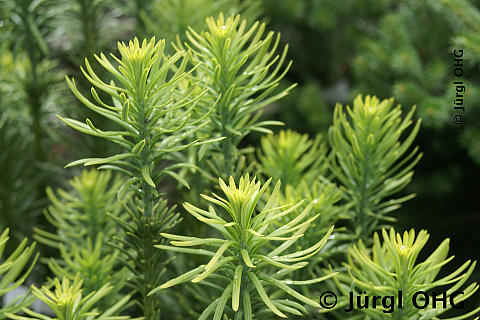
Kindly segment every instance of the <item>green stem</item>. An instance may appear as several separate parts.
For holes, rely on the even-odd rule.
[[[355,225],[360,225],[361,227],[359,238],[364,239],[368,234],[368,230],[367,230],[370,219],[369,220],[365,212],[368,204],[368,198],[367,200],[368,195],[366,186],[369,173],[368,154],[365,154],[365,161],[363,165],[363,170],[362,179],[360,187],[360,202],[358,208],[357,207],[356,221]]]
[[[159,308],[158,301],[155,296],[148,296],[148,292],[154,289],[156,284],[154,280],[157,269],[152,260],[154,247],[153,249],[152,243],[154,243],[154,236],[151,232],[147,232],[147,236],[144,240],[144,259],[145,263],[143,264],[144,268],[143,270],[145,282],[145,289],[142,294],[143,298],[144,316],[146,320],[160,320],[160,312]],[[150,228],[147,228],[148,231],[151,231]]]
[[[247,273],[248,272],[248,268],[242,260],[243,265],[242,278],[240,292],[239,311],[243,311],[241,313],[244,317],[245,313],[245,306],[242,297],[244,292],[247,291],[248,293],[249,288],[248,283],[249,285],[249,281]]]
[[[227,130],[226,126],[230,123],[230,119],[228,115],[226,109],[229,107],[220,107],[222,120],[221,122],[222,124],[221,132],[222,136],[226,138],[222,141],[223,159],[224,168],[223,169],[223,179],[228,179],[230,175],[232,175],[234,155],[234,149],[235,147],[233,143],[233,137],[231,132]]]
[[[409,318],[406,316],[408,313],[409,305],[408,303],[405,305],[406,300],[408,302],[410,298],[408,295],[409,288],[408,285],[408,277],[409,279],[408,270],[408,266],[404,266],[404,272],[406,269],[407,273],[407,274],[404,273],[400,274],[399,279],[399,286],[397,289],[402,292],[403,297],[404,308],[399,308],[392,314],[394,319],[397,320],[406,320]],[[407,294],[406,296],[404,295]]]
[[[137,143],[145,139],[145,144],[143,149],[141,153],[141,168],[150,166],[150,161],[149,157],[150,151],[150,146],[149,137],[147,133],[148,120],[145,116],[145,107],[146,103],[144,101],[139,104],[140,108],[139,113],[139,119],[140,125],[139,138]],[[152,215],[153,201],[154,197],[152,187],[142,178],[142,191],[143,197],[142,199],[144,208],[144,216],[148,217]],[[141,172],[138,176],[142,177]]]
[[[359,235],[362,240],[366,241],[370,235],[372,218],[367,215],[366,211],[370,208],[370,203],[368,197],[368,183],[370,172],[370,165],[371,152],[374,152],[370,146],[366,145],[364,148],[365,159],[363,163],[363,170],[362,179],[360,182],[360,202],[356,216],[357,218],[356,225],[361,225],[360,235]],[[367,138],[370,131],[370,121],[368,121],[365,130],[367,133]],[[368,139],[362,139],[365,141]]]
[[[95,200],[95,193],[94,195],[95,189],[91,188],[86,191],[88,192],[86,196],[87,197],[86,201],[86,205],[85,209],[89,216],[90,223],[89,226],[90,232],[89,236],[92,241],[96,241],[99,231],[100,233],[99,226],[99,222],[97,218],[98,216],[99,209]]]
[[[142,295],[144,316],[146,320],[160,320],[160,314],[158,301],[155,295],[149,296],[147,294],[157,286],[155,273],[158,272],[158,267],[153,260],[155,256],[153,250],[157,250],[153,247],[157,235],[153,233],[151,221],[156,220],[152,215],[154,214],[153,209],[155,198],[153,187],[148,184],[143,178],[141,185],[142,191],[143,215],[142,229],[139,233],[140,238],[143,239],[143,249],[142,247],[143,256],[135,263],[139,264],[139,269],[143,275],[144,289],[141,293]],[[148,120],[145,116],[145,110],[146,102],[142,101],[139,105],[140,106],[139,115],[140,129],[138,142],[145,140],[145,145],[141,154],[141,168],[150,166],[150,138],[147,132]],[[139,177],[142,177],[141,172]]]
[[[223,171],[224,179],[228,179],[231,174],[232,176],[233,162],[233,144],[231,134],[223,132],[222,131],[222,136],[227,137],[224,139],[223,148],[222,146],[223,151],[224,163],[224,169]]]

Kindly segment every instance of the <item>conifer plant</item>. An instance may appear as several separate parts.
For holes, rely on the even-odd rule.
[[[424,259],[421,252],[429,237],[427,231],[397,233],[392,213],[415,194],[400,195],[413,178],[413,170],[423,155],[414,144],[422,121],[414,121],[415,106],[405,111],[391,99],[357,95],[351,106],[336,105],[328,135],[309,136],[292,130],[271,131],[282,122],[262,118],[262,111],[284,97],[296,86],[281,84],[291,65],[278,35],[248,14],[248,3],[257,6],[258,1],[195,0],[187,16],[167,36],[184,28],[189,20],[194,24],[167,49],[165,40],[148,39],[119,42],[117,51],[94,54],[112,34],[95,34],[105,13],[110,13],[111,0],[93,1],[62,0],[60,7],[82,20],[84,29],[73,49],[83,47],[84,63],[80,70],[90,89],[68,75],[65,82],[77,100],[99,118],[62,115],[58,118],[76,131],[92,136],[106,145],[103,156],[92,149],[87,157],[67,163],[74,177],[59,188],[45,189],[51,204],[42,211],[49,226],[34,226],[34,239],[58,255],[39,259],[50,268],[52,278],[31,285],[29,293],[0,307],[0,318],[58,320],[197,319],[201,320],[340,319],[370,320],[391,319],[433,320],[446,315],[452,305],[441,308],[413,308],[410,302],[421,291],[460,305],[474,300],[479,284],[466,282],[475,272],[476,262],[469,260],[451,273],[440,270],[450,262],[448,238]],[[31,56],[24,59],[32,78],[25,82],[29,94],[43,92],[31,102],[40,110],[54,78],[42,85],[43,73],[51,67],[43,36],[51,33],[40,18],[51,12],[48,1],[16,0],[10,10],[27,21],[28,32],[14,15],[7,27],[35,42],[26,45]],[[0,257],[8,252],[0,264],[0,297],[22,285],[37,263],[36,244],[27,245],[27,238],[9,250],[7,244],[9,228],[0,233]],[[135,0],[129,2],[116,13],[133,12],[140,33],[159,32],[184,13],[176,1]],[[28,162],[28,152],[12,167],[11,160],[31,147],[11,138],[11,116],[7,123],[0,112],[0,139],[4,171],[0,175],[13,185]],[[403,293],[404,308],[389,311],[386,307],[356,309],[347,314],[342,310],[349,296],[363,293],[385,297]],[[17,194],[18,185],[5,194],[3,182],[0,187],[0,209],[17,207],[17,212],[27,211],[28,188]],[[248,16],[220,14],[206,18],[204,30],[198,21],[201,13],[223,11],[230,3]],[[330,310],[317,298],[328,290],[338,294],[338,306]],[[478,318],[480,307],[473,305],[448,319]],[[51,313],[43,314],[30,304],[37,298],[50,308]],[[37,140],[43,135],[38,119],[33,123]],[[73,18],[64,35],[79,27]],[[0,95],[1,106],[12,101],[11,96]],[[248,145],[256,140],[252,133],[261,134],[259,145]],[[155,16],[171,18],[155,25]],[[13,153],[12,140],[23,144]],[[76,171],[79,165],[93,167],[88,171]]]
[[[121,57],[112,56],[119,65],[115,68],[105,55],[95,56],[96,60],[116,79],[107,84],[95,74],[87,58],[85,62],[84,76],[95,86],[90,90],[94,103],[86,98],[77,88],[73,79],[67,78],[67,82],[73,93],[84,105],[100,115],[116,123],[121,129],[117,131],[104,131],[97,128],[88,118],[85,123],[69,118],[61,119],[76,130],[105,139],[122,147],[123,152],[106,158],[88,158],[75,161],[66,166],[80,165],[99,165],[98,169],[108,169],[124,173],[128,179],[118,188],[117,197],[124,205],[129,217],[111,216],[125,232],[125,237],[115,237],[115,245],[124,255],[123,264],[133,272],[131,283],[140,295],[139,302],[146,319],[160,319],[159,299],[147,294],[161,283],[161,276],[165,271],[157,270],[166,262],[162,251],[157,250],[153,247],[164,242],[160,233],[168,230],[178,222],[178,217],[162,198],[156,187],[164,177],[169,175],[188,187],[188,183],[174,171],[178,168],[189,164],[176,163],[161,167],[161,161],[166,159],[168,153],[181,150],[196,143],[182,144],[183,140],[204,124],[203,116],[191,122],[191,113],[202,94],[192,85],[187,91],[179,92],[178,85],[187,75],[188,53],[181,51],[170,57],[164,54],[165,42],[152,39],[141,43],[136,38],[127,44],[119,43],[118,47]],[[113,102],[103,102],[96,90],[101,90],[111,96]]]
[[[452,260],[454,256],[448,257],[449,245],[449,239],[445,239],[422,263],[417,261],[421,251],[427,243],[429,235],[424,229],[416,234],[414,230],[406,231],[402,234],[396,232],[392,227],[390,230],[382,229],[383,243],[376,232],[373,237],[373,246],[368,249],[362,241],[348,249],[348,270],[354,285],[354,293],[367,292],[371,296],[391,296],[398,300],[401,293],[402,307],[394,306],[383,306],[376,309],[360,309],[372,319],[438,319],[438,316],[455,307],[464,307],[464,301],[474,294],[480,286],[476,283],[465,285],[475,268],[476,262],[467,261],[452,273],[444,276],[439,276],[441,269]],[[467,319],[479,313],[480,307],[469,310],[465,308],[463,315],[451,318],[442,317],[442,319]],[[343,290],[352,290],[350,285],[338,285]],[[443,290],[438,288],[444,286]]]
[[[271,134],[270,126],[283,124],[281,122],[268,120],[259,121],[262,108],[285,96],[295,85],[278,91],[279,83],[289,69],[292,62],[285,64],[288,46],[284,47],[280,54],[276,53],[280,42],[280,35],[266,29],[266,24],[257,22],[250,25],[238,15],[224,17],[221,13],[217,19],[210,17],[206,19],[207,30],[199,33],[191,28],[187,30],[187,40],[185,44],[177,43],[178,48],[186,47],[192,50],[192,62],[199,67],[192,73],[192,77],[207,91],[199,106],[204,113],[216,102],[215,112],[209,113],[210,122],[200,134],[215,138],[224,137],[219,143],[207,145],[197,156],[193,155],[195,162],[214,183],[219,176],[226,180],[231,176],[238,178],[243,175],[242,171],[248,171],[245,156],[252,149],[238,147],[243,139],[253,131]],[[204,154],[207,161],[201,161]]]
[[[219,231],[221,238],[201,238],[182,236],[171,234],[162,234],[171,241],[170,246],[158,245],[156,248],[206,256],[209,262],[163,284],[154,290],[150,294],[186,281],[197,282],[219,289],[219,296],[206,307],[198,319],[207,319],[213,314],[213,320],[219,320],[228,315],[233,319],[253,319],[253,315],[260,318],[275,315],[286,319],[288,313],[300,316],[307,311],[303,305],[320,308],[319,303],[294,290],[288,285],[311,285],[332,277],[336,273],[331,273],[323,277],[302,281],[287,280],[287,275],[308,265],[307,259],[313,256],[323,247],[332,231],[333,227],[311,247],[291,253],[285,253],[304,233],[318,216],[309,216],[312,204],[308,205],[298,216],[280,227],[275,226],[276,222],[300,206],[302,202],[279,205],[280,181],[276,184],[275,188],[265,205],[260,209],[259,202],[271,180],[262,185],[247,175],[239,179],[238,187],[231,176],[228,185],[220,178],[219,185],[226,198],[213,194],[213,197],[202,195],[208,202],[217,205],[222,212],[218,212],[212,207],[206,210],[184,203],[185,209],[198,220]],[[202,245],[208,249],[184,248]],[[228,301],[232,302],[227,306]]]

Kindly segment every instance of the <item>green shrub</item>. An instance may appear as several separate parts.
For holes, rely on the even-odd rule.
[[[274,19],[301,20],[304,30],[317,29],[339,35],[326,50],[331,53],[352,41],[352,49],[305,64],[298,52],[306,47],[295,42],[292,50],[259,18],[260,1],[206,0],[185,1],[130,0],[121,2],[63,0],[59,2],[19,0],[1,2],[0,139],[1,154],[0,195],[1,225],[15,230],[17,239],[33,230],[35,239],[42,244],[42,261],[52,272],[43,283],[30,284],[31,295],[12,300],[0,309],[0,318],[25,319],[206,319],[223,320],[296,318],[323,319],[436,319],[443,314],[455,320],[478,316],[480,306],[450,313],[450,307],[420,309],[409,306],[389,313],[384,308],[360,309],[345,313],[349,295],[395,296],[400,290],[408,301],[419,291],[442,290],[457,303],[473,302],[478,283],[464,284],[474,275],[476,263],[469,260],[457,269],[439,272],[448,262],[448,238],[425,260],[419,251],[427,245],[427,231],[395,233],[396,218],[391,214],[414,196],[413,172],[423,155],[416,146],[421,120],[414,120],[415,106],[405,112],[388,97],[394,92],[400,100],[419,104],[420,114],[431,128],[433,118],[442,129],[446,109],[429,111],[429,104],[439,106],[449,94],[437,83],[446,78],[446,67],[435,51],[442,33],[476,53],[476,36],[464,26],[476,29],[479,13],[464,0],[417,3],[408,0],[397,3],[377,0],[353,1],[263,1],[265,10],[277,9]],[[38,257],[26,239],[7,248],[8,228],[0,237],[0,251],[8,256],[0,265],[0,295],[21,286],[33,269]],[[287,129],[274,134],[272,127],[284,124],[272,118],[283,99],[295,89],[293,78],[311,81],[289,99],[308,120],[296,128],[322,123],[313,136]],[[337,104],[331,115],[324,99],[344,102],[357,90],[376,92],[381,98],[357,95],[351,107]],[[115,50],[110,43],[116,37],[129,38],[133,29],[141,34],[176,40],[170,47],[165,39],[119,41]],[[85,58],[84,66],[66,76],[66,84],[77,101],[65,98],[58,78]],[[338,295],[338,306],[330,310],[317,299],[330,290]],[[439,30],[432,35],[418,27],[426,15]],[[462,19],[456,32],[442,22],[449,13]],[[29,304],[38,298],[52,310],[44,315]],[[74,131],[66,131],[48,116],[53,112]],[[283,36],[289,41],[304,38],[287,27]],[[328,76],[316,80],[316,72],[333,67],[328,61],[337,61]],[[39,223],[36,213],[42,206],[47,225]],[[349,31],[348,14],[354,15],[355,32]],[[45,189],[50,205],[45,208],[40,200]],[[422,74],[432,74],[431,81],[419,84]],[[345,90],[340,87],[346,80],[358,81]],[[288,51],[301,66],[293,70]],[[335,82],[330,91],[319,88],[327,82]],[[55,167],[55,162],[67,163],[68,171]],[[89,172],[75,169],[79,165],[93,167]],[[83,111],[69,107],[78,104],[84,105]],[[463,296],[454,297],[457,290],[464,290]],[[416,34],[406,29],[417,25]],[[313,40],[315,31],[304,36]],[[41,179],[46,172],[51,180]],[[34,138],[30,139],[29,122]]]

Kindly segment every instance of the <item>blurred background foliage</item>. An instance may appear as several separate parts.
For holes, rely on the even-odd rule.
[[[416,117],[424,120],[416,142],[424,155],[416,167],[412,183],[403,191],[404,196],[412,192],[418,195],[395,214],[403,228],[427,226],[437,246],[444,237],[451,236],[456,255],[464,259],[479,257],[473,250],[480,242],[479,228],[480,216],[475,200],[479,191],[478,183],[480,158],[479,154],[480,58],[479,49],[480,3],[476,1],[450,0],[417,1],[403,0],[317,1],[263,0],[264,15],[270,22],[270,27],[282,33],[282,40],[290,45],[289,57],[294,61],[286,81],[299,83],[298,87],[273,110],[279,120],[284,121],[288,127],[313,136],[319,133],[325,134],[330,125],[335,103],[350,101],[359,93],[376,95],[382,99],[392,97],[405,108],[417,105]],[[465,122],[461,127],[453,124],[453,101],[455,97],[453,82],[453,53],[455,49],[464,49],[464,74],[462,79],[467,87],[465,97]]]
[[[223,12],[226,16],[241,12],[249,22],[259,19],[267,23],[269,28],[282,34],[280,48],[289,43],[288,59],[294,62],[280,86],[285,89],[297,82],[297,87],[287,96],[266,108],[264,118],[283,121],[287,128],[314,137],[320,134],[325,137],[332,120],[335,103],[352,101],[358,93],[375,95],[382,99],[393,97],[406,108],[417,105],[415,117],[424,119],[416,143],[424,155],[416,168],[413,181],[401,194],[417,193],[417,197],[396,212],[400,228],[428,228],[432,235],[431,246],[436,246],[446,237],[452,237],[452,251],[462,260],[479,258],[474,249],[480,245],[480,214],[476,201],[480,171],[480,2],[472,0],[342,0],[118,0],[0,0],[0,170],[0,227],[12,229],[9,245],[16,246],[24,236],[32,236],[33,225],[49,232],[55,232],[40,213],[48,207],[47,186],[74,192],[67,180],[80,171],[61,169],[71,160],[94,154],[98,156],[111,154],[111,145],[99,139],[75,133],[57,119],[55,114],[67,114],[78,119],[90,118],[100,128],[109,129],[110,124],[80,106],[66,90],[64,75],[78,77],[85,56],[92,62],[92,54],[116,50],[116,41],[130,39],[135,36],[165,38],[167,43],[186,40],[185,32],[189,25],[198,31],[206,28],[204,18]],[[453,49],[464,49],[465,123],[457,127],[452,120],[453,101],[455,97],[453,82]],[[304,136],[298,136],[299,148],[323,148],[320,136],[309,145],[304,143]],[[319,173],[323,172],[322,159],[307,159],[303,160],[316,166]],[[86,93],[90,87],[81,79],[77,87]],[[260,145],[253,134],[245,143]],[[284,150],[295,158],[296,150]],[[300,166],[296,175],[303,175]],[[282,154],[272,154],[273,160]],[[40,244],[40,250],[49,250]],[[270,142],[264,138],[263,146]]]

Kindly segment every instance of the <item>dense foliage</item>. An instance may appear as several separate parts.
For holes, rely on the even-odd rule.
[[[478,190],[472,178],[480,174],[479,127],[480,8],[466,0],[397,1],[389,0],[336,1],[250,0],[90,0],[0,0],[0,258],[0,293],[4,300],[0,310],[0,319],[204,319],[225,320],[296,318],[313,319],[478,319],[480,312],[475,244],[479,244],[477,209],[473,206]],[[420,289],[437,300],[451,301],[450,306],[419,308],[409,304]],[[381,307],[345,309],[353,296],[380,296]],[[402,293],[404,308],[388,308],[384,300]],[[455,269],[448,254],[450,247],[466,262]],[[335,307],[329,309],[323,294],[336,294]],[[453,50],[463,50],[462,60],[454,60]],[[464,123],[453,123],[452,118],[460,112]],[[466,110],[452,108],[460,98]],[[453,70],[461,66],[461,77]]]

